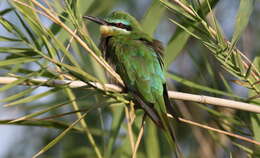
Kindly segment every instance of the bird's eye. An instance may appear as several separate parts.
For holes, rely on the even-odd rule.
[[[122,28],[124,27],[124,24],[121,23],[117,23],[116,26]]]
[[[133,30],[132,29],[131,26],[126,25],[122,23],[108,23],[108,25],[113,26],[120,28],[125,29],[129,31]]]

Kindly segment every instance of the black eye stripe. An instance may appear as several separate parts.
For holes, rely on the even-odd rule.
[[[117,27],[128,30],[129,31],[133,30],[132,29],[132,27],[128,25],[126,25],[122,23],[108,23],[108,25]]]

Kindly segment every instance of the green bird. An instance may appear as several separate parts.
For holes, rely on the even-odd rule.
[[[163,61],[163,47],[160,41],[154,39],[144,32],[140,24],[133,16],[121,11],[115,11],[106,18],[102,19],[90,16],[83,16],[87,19],[100,24],[101,40],[100,47],[106,59],[107,60],[114,65],[116,71],[121,77],[125,85],[127,91],[132,94],[136,100],[144,110],[157,125],[161,127],[166,131],[169,130],[172,139],[175,139],[172,127],[166,115],[167,112],[171,114],[177,118],[176,113],[170,102],[167,91],[166,84],[165,71]]]

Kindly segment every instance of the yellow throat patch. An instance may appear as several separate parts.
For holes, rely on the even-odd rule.
[[[101,35],[104,37],[116,35],[130,34],[130,31],[128,31],[124,29],[113,26],[103,25],[101,25],[100,28]]]

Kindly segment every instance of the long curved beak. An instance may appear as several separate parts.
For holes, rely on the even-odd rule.
[[[104,20],[96,17],[90,16],[83,16],[83,18],[85,18],[91,21],[101,25],[107,25],[107,22]]]

